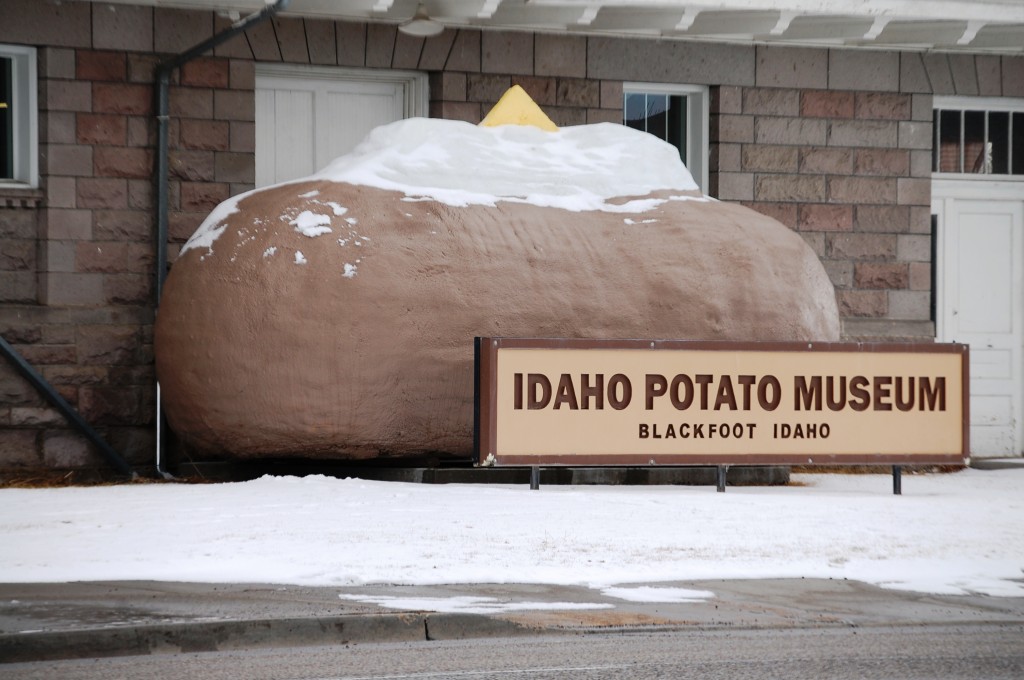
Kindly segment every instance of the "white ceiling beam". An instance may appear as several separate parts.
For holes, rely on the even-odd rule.
[[[794,19],[797,15],[797,13],[790,11],[782,11],[775,26],[769,32],[770,35],[783,35],[788,29]]]
[[[478,19],[474,13],[462,20],[449,14],[438,14],[444,17],[446,23],[462,23],[481,27],[500,28],[513,28],[518,30],[559,31],[590,31],[592,26],[578,23],[583,16],[581,7],[529,7],[519,2],[511,2],[506,0],[498,8],[490,19]],[[449,12],[462,7],[461,2],[450,2]],[[596,16],[595,22],[601,22],[601,13]]]
[[[874,20],[870,29],[864,34],[863,38],[864,40],[873,41],[878,37],[890,22],[892,19],[889,17],[878,16]]]
[[[480,19],[488,19],[492,17],[501,4],[502,0],[486,0],[482,8],[477,13],[476,17]]]
[[[679,31],[686,31],[690,29],[700,13],[700,9],[691,7],[687,7],[677,23],[674,30]]]
[[[588,26],[592,24],[600,11],[601,7],[599,6],[589,6],[583,9],[583,11],[576,23],[582,26]]]
[[[982,20],[976,21],[969,21],[966,29],[961,37],[957,40],[957,44],[962,46],[969,45],[973,42],[981,28],[982,28],[989,22]]]
[[[864,17],[884,16],[912,20],[934,19],[951,20],[977,20],[983,17],[990,22],[1003,23],[1024,23],[1024,4],[1018,0],[719,0],[715,1],[701,0],[615,0],[614,5],[618,7],[673,7],[723,11],[751,10],[792,12],[796,14],[819,14]],[[597,6],[609,4],[608,0],[527,0],[528,5],[545,6]]]
[[[586,7],[604,7],[708,11],[760,11],[791,12],[797,15],[822,15],[860,17],[886,16],[906,20],[985,21],[989,24],[1024,24],[1024,3],[1020,0],[613,0],[521,0],[524,8],[539,7],[575,8],[579,17]],[[293,0],[286,13],[303,15],[314,14],[331,14],[339,16],[359,15],[368,11],[387,12],[394,6],[396,0]],[[200,8],[216,10],[252,10],[264,7],[265,0],[103,0],[123,4],[150,4],[158,6]],[[446,2],[448,6],[464,4],[469,9],[479,7],[479,2]],[[483,0],[485,5],[500,4],[501,0]]]
[[[449,25],[487,28],[641,36],[663,36],[667,38],[739,41],[757,40],[772,43],[961,50],[1024,55],[1024,0],[424,0],[428,11]],[[399,21],[411,16],[419,0],[291,0],[286,15],[357,21]],[[90,0],[123,4],[140,4],[246,14],[261,9],[267,0]]]

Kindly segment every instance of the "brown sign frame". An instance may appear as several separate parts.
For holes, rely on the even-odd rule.
[[[969,427],[969,346],[955,343],[901,343],[715,342],[672,340],[477,337],[475,341],[475,401],[474,448],[479,466],[644,466],[654,465],[693,466],[766,465],[888,465],[967,465],[970,454]],[[498,354],[501,349],[592,349],[738,351],[793,352],[924,353],[961,355],[962,442],[960,452],[917,454],[896,453],[860,454],[815,454],[810,461],[805,453],[784,454],[751,452],[740,454],[694,453],[660,454],[652,458],[649,453],[623,451],[615,454],[503,454],[497,451],[498,381]]]

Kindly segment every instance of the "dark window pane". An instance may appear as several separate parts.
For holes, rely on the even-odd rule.
[[[684,164],[689,165],[687,155],[687,97],[678,95],[669,97],[667,141],[679,149],[680,157]]]
[[[964,161],[963,172],[978,174],[987,172],[988,165],[988,151],[986,145],[985,126],[986,116],[984,111],[965,111],[964,116],[964,138],[963,142],[964,154]]]
[[[12,178],[14,174],[13,169],[13,97],[12,68],[13,60],[9,58],[0,58],[0,178],[5,179]]]
[[[996,174],[1009,174],[1009,112],[989,112],[988,133],[988,138],[990,146],[991,162],[991,173]]]
[[[644,94],[626,93],[624,103],[624,114],[625,124],[630,127],[642,131],[646,131],[646,102],[647,96]]]
[[[647,127],[647,131],[652,134],[663,140],[667,140],[667,117],[668,101],[669,97],[666,95],[648,95],[647,102],[647,114],[648,118]]]
[[[1012,167],[1012,174],[1017,175],[1024,175],[1024,113],[1014,113],[1012,117],[1012,141],[1011,145]]]
[[[960,127],[961,111],[940,111],[939,141],[939,172],[956,173],[961,172],[961,164]]]

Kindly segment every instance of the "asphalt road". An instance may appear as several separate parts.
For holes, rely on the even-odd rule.
[[[741,680],[745,678],[800,680],[887,678],[914,679],[1014,679],[1024,678],[1024,624],[978,624],[949,626],[901,626],[581,634],[502,639],[346,645],[293,648],[266,648],[248,651],[194,653],[12,664],[2,666],[4,680],[93,680],[169,678],[212,680],[343,680],[396,678],[527,679],[571,678],[584,680],[666,678],[688,678]]]

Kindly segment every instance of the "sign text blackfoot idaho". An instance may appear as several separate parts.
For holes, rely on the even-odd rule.
[[[481,463],[510,465],[679,464],[964,464],[968,456],[968,349],[960,344],[774,343],[712,343],[679,341],[480,338],[478,342],[478,452]]]

